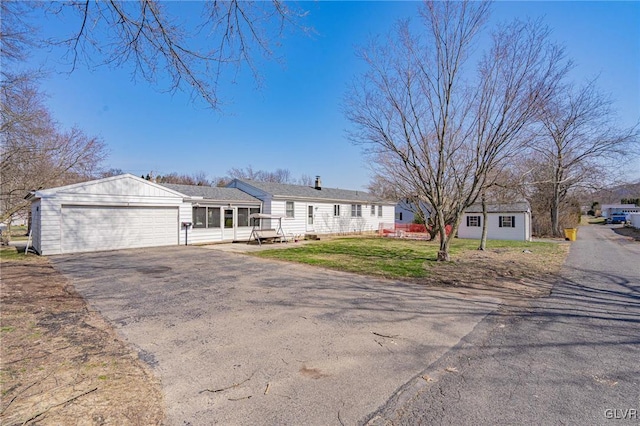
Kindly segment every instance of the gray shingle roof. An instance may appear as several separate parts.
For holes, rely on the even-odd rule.
[[[487,213],[495,213],[502,212],[506,213],[515,212],[525,212],[530,210],[528,202],[524,201],[520,202],[511,203],[493,204],[487,204]],[[470,213],[482,213],[482,204],[474,204],[465,210],[465,212]]]
[[[245,202],[253,202],[260,203],[260,200],[238,189],[234,188],[217,187],[193,185],[172,184],[164,183],[160,183],[160,185],[181,193],[189,197],[202,197],[207,200]]]
[[[269,182],[263,182],[240,179],[236,179],[239,181],[263,191],[276,197],[326,200],[356,202],[368,203],[381,202],[394,203],[382,200],[375,196],[364,191],[347,190],[343,189],[323,187],[319,190],[309,186],[285,184]]]

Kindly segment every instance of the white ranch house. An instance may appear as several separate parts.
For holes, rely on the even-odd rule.
[[[393,222],[394,204],[378,200],[364,192],[319,187],[319,178],[315,187],[274,184],[235,180],[226,188],[184,185],[158,184],[127,174],[55,188],[34,191],[27,197],[31,202],[31,224],[32,246],[38,253],[44,255],[172,245],[217,243],[248,240],[254,224],[249,216],[258,212],[283,216],[282,226],[286,236],[361,232],[377,230],[380,223]],[[274,228],[277,224],[263,219],[258,225],[263,229]]]
[[[531,241],[532,237],[531,226],[531,211],[528,202],[517,202],[519,203],[499,204],[487,204],[487,220],[488,224],[487,235],[487,239],[500,240],[510,240]],[[458,238],[480,239],[482,232],[482,222],[483,218],[481,205],[472,205],[464,212],[458,231]]]
[[[341,234],[377,231],[382,223],[394,223],[395,202],[380,200],[367,192],[332,188],[322,188],[320,178],[316,178],[314,187],[235,179],[227,187],[236,188],[262,201],[262,213],[283,217],[282,226],[285,235],[326,234]],[[279,225],[273,220],[263,220],[262,229],[275,228]]]

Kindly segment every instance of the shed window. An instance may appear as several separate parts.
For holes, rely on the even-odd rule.
[[[467,216],[466,219],[466,226],[469,227],[480,227],[481,225],[481,216]]]
[[[376,206],[375,205],[371,205],[371,216],[375,216],[376,208]]]
[[[287,201],[286,204],[286,217],[290,218],[294,218],[294,202],[292,201]]]
[[[359,205],[353,204],[351,206],[351,216],[354,217],[362,217],[362,205],[358,204]]]
[[[382,206],[378,206],[378,217],[382,217],[383,215],[383,213]]]
[[[499,227],[514,228],[515,228],[515,216],[499,216]]]
[[[340,205],[334,205],[334,216],[340,216]]]

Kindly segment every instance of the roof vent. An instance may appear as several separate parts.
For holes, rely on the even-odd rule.
[[[320,176],[316,176],[315,180],[315,184],[314,188],[317,190],[321,190],[321,181]]]

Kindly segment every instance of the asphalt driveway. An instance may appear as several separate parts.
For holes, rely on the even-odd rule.
[[[435,361],[473,329],[475,325],[499,305],[496,299],[426,289],[418,285],[387,281],[310,267],[254,258],[246,255],[202,248],[182,246],[57,256],[51,259],[55,267],[67,276],[92,307],[104,315],[161,379],[167,404],[168,425],[233,424],[303,424],[307,425],[354,424],[360,422],[386,402],[393,393]]]

